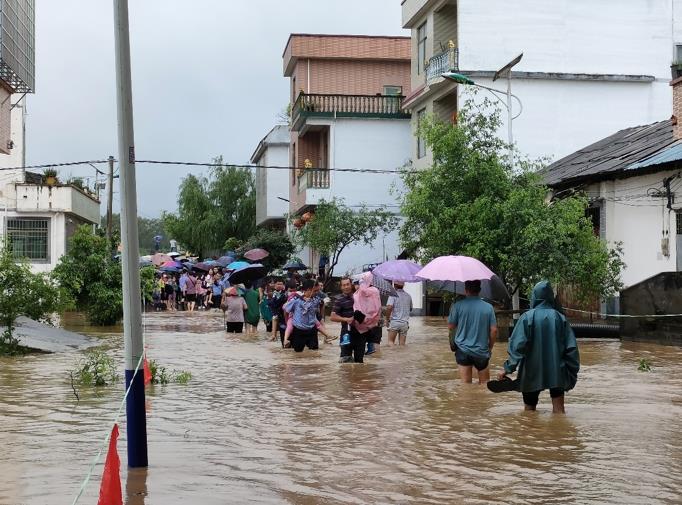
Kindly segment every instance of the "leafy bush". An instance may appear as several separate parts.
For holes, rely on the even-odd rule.
[[[652,368],[650,360],[649,360],[645,358],[642,358],[639,360],[638,371],[645,372],[649,372],[653,369]]]
[[[42,322],[49,322],[49,318],[53,313],[61,311],[68,306],[68,296],[53,282],[46,275],[32,273],[27,263],[14,257],[9,246],[0,246],[0,324],[6,328],[0,335],[0,354],[14,355],[24,353],[25,349],[20,346],[18,341],[13,334],[16,318],[22,315]]]
[[[84,310],[90,323],[103,326],[116,324],[123,316],[122,276],[121,264],[113,258],[113,251],[111,245],[103,235],[93,232],[90,226],[84,225],[79,227],[71,239],[69,251],[61,257],[52,274],[54,279],[66,290],[79,310]],[[141,289],[146,300],[151,300],[154,282],[154,270],[152,266],[141,270]]]
[[[151,383],[165,385],[172,382],[182,384],[186,384],[192,379],[192,374],[187,371],[176,371],[178,370],[169,371],[166,367],[159,365],[156,360],[149,360],[148,363],[151,375]]]
[[[76,368],[70,372],[73,382],[82,386],[93,386],[98,387],[111,385],[116,383],[121,379],[116,372],[115,360],[105,352],[100,350],[91,350],[86,352],[84,357],[78,361]]]

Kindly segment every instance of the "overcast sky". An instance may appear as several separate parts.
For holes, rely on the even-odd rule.
[[[232,163],[246,163],[258,142],[276,122],[277,114],[287,105],[289,84],[282,74],[282,52],[290,32],[347,34],[402,35],[400,0],[130,0],[131,47],[136,148],[138,159],[209,161],[219,154]],[[104,158],[117,154],[112,0],[36,0],[36,93],[28,97],[27,140],[27,164],[35,164]],[[159,216],[162,210],[175,210],[178,185],[189,170],[178,167],[137,165],[139,215],[147,217]],[[93,168],[65,168],[61,175],[94,175]],[[118,195],[114,196],[114,209],[118,210]]]

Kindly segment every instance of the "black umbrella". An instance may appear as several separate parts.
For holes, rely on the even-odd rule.
[[[281,268],[284,270],[306,270],[309,268],[301,262],[299,261],[290,261]]]
[[[392,283],[392,282],[376,274],[372,274],[373,279],[372,282],[372,286],[376,287],[379,291],[381,295],[390,296],[397,296],[397,292]],[[353,276],[353,280],[360,280],[364,274],[357,274]]]
[[[510,302],[511,298],[502,280],[496,274],[489,280],[485,279],[481,280],[481,288],[480,297],[505,304]],[[444,291],[458,294],[465,295],[464,282],[456,281],[427,281],[427,288],[439,291]]]
[[[233,285],[256,280],[265,277],[269,270],[261,264],[253,264],[232,272],[228,278],[229,283]]]

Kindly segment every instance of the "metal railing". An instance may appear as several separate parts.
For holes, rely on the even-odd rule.
[[[425,71],[427,85],[440,79],[442,74],[448,72],[453,71],[458,69],[458,48],[453,48],[433,56],[429,60],[426,66]]]
[[[338,114],[346,116],[356,115],[395,116],[403,115],[402,106],[403,96],[393,95],[348,95],[326,94],[306,94],[302,92],[298,97],[293,108],[294,117],[301,115],[330,114]]]

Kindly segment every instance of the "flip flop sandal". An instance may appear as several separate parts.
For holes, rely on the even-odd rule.
[[[487,386],[490,391],[494,393],[517,391],[519,390],[519,380],[517,379],[513,380],[506,376],[503,380],[494,380],[488,381]]]

